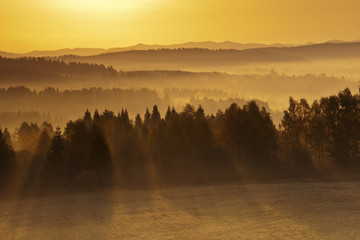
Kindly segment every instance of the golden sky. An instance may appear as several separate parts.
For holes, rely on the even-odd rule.
[[[97,47],[106,48],[133,45],[138,43],[161,44],[183,43],[189,41],[223,41],[227,40],[245,43],[251,42],[264,43],[290,43],[321,42],[333,39],[352,40],[360,39],[360,0],[216,0],[0,0],[0,51],[23,52],[33,50],[46,50],[64,48],[87,47]]]

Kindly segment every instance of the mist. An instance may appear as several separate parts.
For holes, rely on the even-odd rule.
[[[327,43],[301,46],[249,46],[243,49],[190,48],[170,49],[151,49],[147,46],[139,46],[138,50],[120,49],[107,51],[98,49],[76,51],[83,56],[57,54],[75,52],[71,50],[34,52],[21,56],[8,54],[0,58],[0,194],[0,221],[0,235],[10,238],[10,229],[15,231],[14,239],[43,238],[43,233],[53,239],[61,239],[64,234],[93,238],[163,238],[165,233],[183,238],[237,238],[240,234],[256,239],[263,234],[271,239],[273,228],[279,229],[279,237],[288,238],[299,232],[299,238],[337,238],[356,239],[359,234],[356,229],[359,171],[360,108],[358,54],[358,43]],[[261,225],[269,225],[260,232],[245,233]],[[344,228],[335,229],[344,221],[352,232]],[[336,212],[337,220],[323,220],[332,214]],[[77,221],[81,230],[70,227]],[[320,222],[315,226],[310,226],[309,221]],[[41,227],[44,221],[48,228]]]

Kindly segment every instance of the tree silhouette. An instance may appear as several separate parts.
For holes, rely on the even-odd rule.
[[[93,120],[98,123],[99,121],[100,123],[100,115],[97,109],[94,111],[93,118]]]
[[[83,120],[78,120],[74,122],[70,121],[67,125],[64,132],[65,148],[65,170],[70,177],[74,177],[84,171],[88,165],[90,154],[91,143],[92,141],[91,130],[86,124]],[[100,120],[100,114],[99,116],[99,122]]]
[[[312,174],[314,169],[312,162],[310,150],[310,141],[309,136],[311,117],[311,109],[306,100],[302,98],[299,103],[290,97],[289,101],[289,105],[288,110],[284,111],[284,115],[281,122],[281,134],[283,142],[282,146],[283,146],[286,157],[291,159],[290,166],[295,170],[301,174],[307,173]]]
[[[147,107],[146,110],[146,111],[144,115],[144,125],[147,127],[149,127],[151,123],[151,115]]]
[[[50,170],[54,173],[59,174],[63,174],[64,169],[65,165],[65,142],[63,138],[62,133],[59,127],[57,127],[53,137],[52,137],[49,148],[47,156],[47,161],[50,167]]]
[[[90,113],[88,109],[87,109],[84,115],[84,118],[83,118],[85,122],[89,125],[92,121],[91,113]]]
[[[143,126],[142,118],[141,118],[140,114],[137,114],[135,118],[135,127],[140,128]]]
[[[198,119],[205,119],[205,112],[201,105],[200,104],[197,110],[196,109],[195,117]]]
[[[168,106],[165,116],[165,121],[169,121],[171,117],[172,113],[171,112],[170,106]]]
[[[0,187],[2,184],[7,178],[11,175],[15,165],[15,153],[11,145],[9,145],[9,140],[3,130],[0,127]]]
[[[100,127],[94,124],[92,131],[92,139],[90,151],[90,155],[88,165],[88,169],[95,171],[102,182],[111,180],[112,172],[112,162],[110,150],[103,133]]]
[[[96,110],[93,115],[87,110],[83,118],[68,122],[63,134],[58,127],[54,134],[51,124],[45,122],[39,127],[33,123],[23,123],[17,131],[18,139],[16,143],[21,149],[16,155],[25,161],[15,161],[15,154],[11,146],[11,138],[8,130],[0,131],[0,170],[2,178],[10,174],[15,162],[19,169],[29,169],[28,179],[19,173],[18,178],[28,182],[27,186],[40,187],[42,182],[51,183],[57,179],[61,186],[69,185],[76,186],[79,179],[86,185],[97,183],[104,185],[116,183],[122,186],[144,185],[152,183],[181,184],[207,183],[224,181],[228,182],[241,179],[253,179],[266,181],[272,178],[285,178],[321,176],[316,174],[329,174],[331,169],[342,169],[341,173],[356,172],[360,164],[360,95],[351,93],[348,88],[335,95],[322,98],[309,105],[305,99],[295,100],[290,97],[288,109],[284,113],[279,129],[276,129],[269,112],[254,101],[249,102],[242,106],[231,104],[223,113],[220,109],[216,114],[206,115],[201,105],[196,109],[189,103],[179,112],[169,105],[163,120],[156,104],[151,113],[146,109],[143,121],[139,113],[132,122],[126,108],[116,115],[111,110],[104,110],[101,114]],[[32,161],[30,168],[25,164]]]
[[[161,116],[159,111],[157,105],[154,105],[153,108],[151,116],[151,126],[154,127],[159,125],[161,120]]]
[[[242,166],[239,168],[244,168],[255,171],[259,170],[268,175],[272,170],[272,164],[277,155],[277,150],[276,131],[272,121],[265,109],[260,110],[255,102],[251,101],[241,109],[236,104],[232,104],[225,112],[223,122],[222,133],[225,138],[226,144],[229,148],[233,158],[236,164]]]

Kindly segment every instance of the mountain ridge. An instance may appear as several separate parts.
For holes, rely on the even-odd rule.
[[[98,64],[102,64],[106,66],[112,66],[119,70],[160,70],[192,69],[198,67],[206,67],[209,69],[216,69],[215,66],[233,66],[246,65],[260,63],[284,63],[309,62],[321,60],[342,59],[360,59],[360,43],[321,43],[323,44],[307,45],[292,47],[270,47],[239,50],[233,49],[226,49],[216,50],[195,48],[195,49],[186,48],[182,49],[137,50],[133,50],[121,52],[113,52],[90,56],[62,56],[50,59],[61,60],[67,62],[80,62]]]
[[[15,58],[20,57],[54,57],[66,55],[89,56],[102,54],[116,52],[122,52],[134,50],[141,50],[164,49],[191,48],[206,48],[211,50],[224,49],[229,49],[240,50],[260,48],[277,47],[277,48],[286,47],[291,47],[311,45],[315,45],[320,43],[309,42],[304,44],[290,44],[274,43],[270,44],[254,43],[242,43],[230,41],[219,42],[211,41],[206,41],[198,42],[190,41],[185,43],[175,44],[147,44],[141,43],[134,45],[124,47],[104,48],[65,48],[54,50],[36,50],[28,52],[22,53],[16,53],[4,51],[0,51],[0,56],[7,57]],[[360,40],[352,41],[349,42],[335,39],[324,42],[326,43],[344,43],[359,42]]]

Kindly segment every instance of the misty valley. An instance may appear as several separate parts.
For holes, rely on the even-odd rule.
[[[0,238],[9,239],[62,239],[63,234],[81,239],[260,239],[305,239],[359,239],[360,233],[356,225],[359,216],[360,142],[359,42],[298,45],[294,46],[240,45],[223,43],[235,48],[217,49],[217,44],[203,44],[151,49],[146,45],[138,45],[138,49],[74,49],[16,54],[0,52]],[[337,212],[337,220],[328,220],[329,212]],[[347,224],[348,228],[335,229],[341,223]],[[313,226],[308,222],[318,222]]]
[[[298,1],[273,0],[261,1],[217,0],[0,0],[0,240],[247,240],[360,240],[360,68],[360,0],[330,1],[326,0]]]

